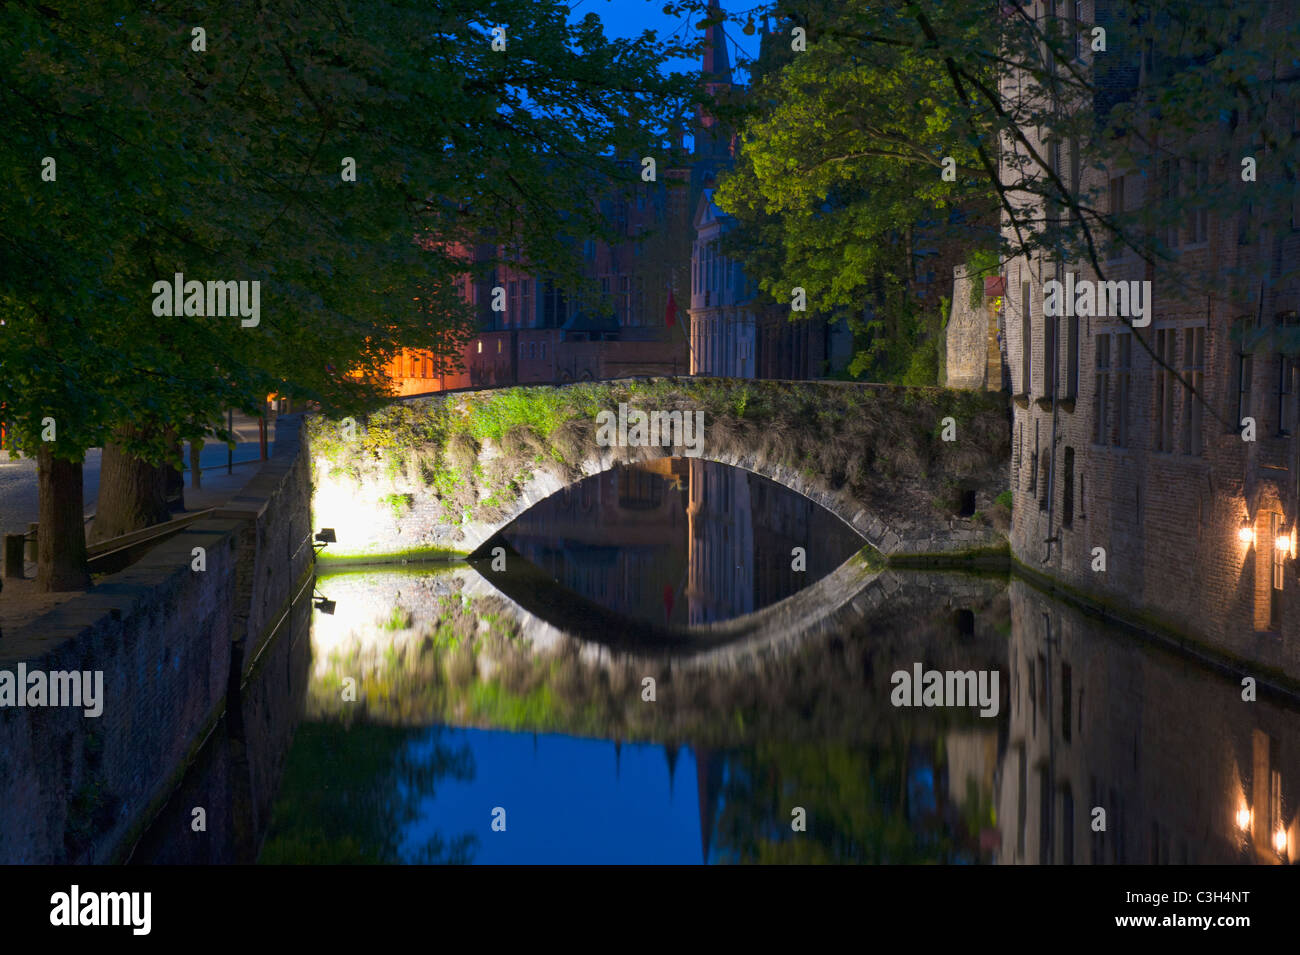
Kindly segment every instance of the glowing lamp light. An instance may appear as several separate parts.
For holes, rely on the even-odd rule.
[[[1274,835],[1274,848],[1280,854],[1284,854],[1287,847],[1287,835],[1284,829],[1279,828]]]
[[[1287,555],[1291,553],[1291,539],[1289,534],[1279,534],[1275,539],[1275,548],[1280,554]]]
[[[1243,521],[1237,535],[1240,542],[1249,546],[1255,544],[1255,532],[1252,525],[1247,521]]]
[[[1251,811],[1248,807],[1242,806],[1238,811],[1236,815],[1236,821],[1238,828],[1244,832],[1249,830],[1251,825],[1252,815]]]

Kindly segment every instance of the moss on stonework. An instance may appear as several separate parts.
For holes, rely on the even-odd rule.
[[[973,569],[1005,572],[1010,569],[1012,558],[1009,544],[1005,542],[994,546],[951,552],[913,553],[889,555],[886,559],[888,567],[900,569],[952,569],[956,570]]]
[[[888,565],[888,558],[874,547],[868,544],[850,558],[854,562],[868,571],[875,572],[884,570]]]
[[[358,418],[351,432],[340,422],[313,416],[306,421],[314,468],[330,476],[392,487],[384,500],[400,519],[412,491],[433,507],[435,521],[457,528],[471,521],[489,522],[514,504],[533,475],[548,472],[567,485],[581,477],[581,464],[595,452],[595,418],[602,411],[616,412],[620,403],[645,411],[703,411],[706,458],[742,457],[791,466],[863,501],[906,510],[935,510],[934,502],[922,496],[904,500],[899,484],[925,483],[930,475],[958,476],[986,486],[1004,475],[1009,451],[1004,398],[994,393],[811,382],[792,388],[786,383],[747,380],[663,378],[507,388],[486,392],[437,395],[398,402]],[[939,422],[950,415],[957,423],[956,441],[942,442]]]
[[[468,551],[447,548],[427,547],[387,553],[338,552],[327,549],[321,552],[317,559],[317,567],[329,567],[347,565],[402,563],[428,561],[446,561],[464,559],[470,555]]]

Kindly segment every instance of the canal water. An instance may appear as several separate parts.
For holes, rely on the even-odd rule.
[[[680,459],[595,476],[534,507],[468,563],[369,569],[323,576],[263,656],[179,789],[134,852],[134,862],[391,863],[812,863],[1274,863],[1296,860],[1299,711],[1271,700],[1243,701],[1240,680],[1170,651],[1147,635],[1108,625],[1007,576],[884,570],[837,517],[761,477],[716,464]],[[989,692],[983,701],[898,692],[902,675],[964,673]],[[197,807],[204,808],[206,831],[194,831]]]

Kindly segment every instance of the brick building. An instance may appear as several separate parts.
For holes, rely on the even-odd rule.
[[[1014,409],[1011,485],[1015,496],[1011,544],[1020,562],[1131,610],[1145,611],[1223,652],[1300,678],[1300,579],[1295,558],[1298,475],[1300,471],[1300,373],[1285,331],[1297,324],[1300,295],[1288,268],[1300,252],[1300,217],[1263,228],[1261,212],[1243,201],[1233,215],[1216,215],[1190,202],[1180,223],[1158,227],[1174,263],[1155,268],[1128,249],[1105,253],[1105,280],[1151,281],[1150,325],[1117,317],[1044,316],[1047,281],[1099,278],[1085,263],[1056,261],[1046,254],[1005,260],[1006,293],[1003,311]],[[1162,197],[1189,195],[1239,176],[1240,158],[1257,150],[1234,115],[1207,116],[1204,127],[1171,140],[1154,117],[1149,135],[1161,151],[1147,168],[1098,168],[1079,162],[1074,142],[1050,143],[1033,127],[1022,131],[1077,195],[1091,195],[1116,214],[1145,210]],[[1140,49],[1112,49],[1104,62],[1080,42],[1074,66],[1096,77],[1093,109],[1106,109],[1145,84],[1160,58]],[[1058,5],[1081,32],[1098,23],[1119,37],[1127,27],[1109,2]],[[1280,29],[1288,12],[1274,7],[1248,30]],[[1003,97],[1024,96],[1023,77],[1010,72],[1002,80]],[[1016,180],[1007,159],[1014,147],[1003,151],[1004,183]],[[1043,0],[1028,5],[1040,19],[1049,16]],[[1253,418],[1255,441],[1241,426]],[[1295,84],[1274,84],[1277,97]]]

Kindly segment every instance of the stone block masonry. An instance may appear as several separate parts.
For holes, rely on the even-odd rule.
[[[0,708],[0,863],[104,863],[120,861],[184,772],[188,761],[223,711],[232,672],[238,675],[306,582],[311,571],[309,466],[296,415],[280,419],[274,456],[224,507],[156,547],[134,565],[97,583],[92,590],[7,633],[0,642],[0,670],[14,670],[20,661],[29,669],[103,671],[103,715],[88,719],[78,707]],[[194,547],[206,549],[206,571],[191,570]]]
[[[698,449],[700,458],[754,472],[802,494],[843,519],[880,552],[915,555],[972,551],[1005,545],[1005,538],[983,518],[1006,487],[1008,444],[1005,401],[996,395],[851,383],[746,381],[698,378],[652,379],[429,396],[398,401],[362,422],[309,419],[313,452],[313,508],[318,524],[335,528],[338,541],[321,556],[324,562],[367,563],[468,556],[537,502],[578,480],[630,462],[685,454],[685,448],[665,446],[605,447],[597,440],[597,413],[625,405],[645,412],[704,411],[705,436]],[[943,420],[952,417],[952,441],[943,440]]]

